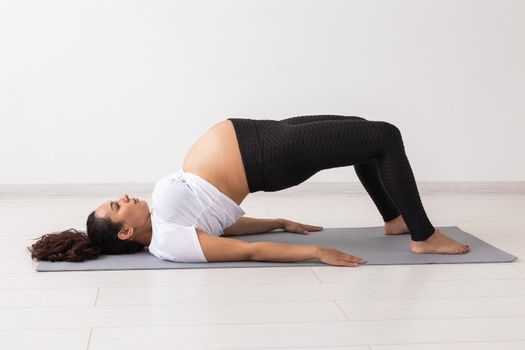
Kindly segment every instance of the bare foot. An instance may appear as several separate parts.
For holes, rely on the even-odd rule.
[[[470,250],[469,246],[461,243],[447,236],[438,229],[426,240],[424,241],[411,241],[410,248],[413,253],[424,254],[432,253],[443,254],[464,254],[469,252]]]
[[[384,233],[387,235],[397,235],[406,233],[410,233],[401,215],[399,215],[399,216],[392,220],[385,223],[384,229]]]

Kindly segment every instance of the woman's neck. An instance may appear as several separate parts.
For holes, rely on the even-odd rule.
[[[145,246],[149,246],[151,242],[152,234],[151,213],[150,214],[145,224],[141,227],[135,230],[135,232],[133,236],[133,241],[137,243],[141,244]]]

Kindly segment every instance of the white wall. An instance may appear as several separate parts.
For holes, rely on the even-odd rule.
[[[525,181],[525,166],[523,161],[525,114],[525,2],[517,0],[355,1],[316,0],[142,1],[0,0],[0,183],[83,183],[150,182],[180,167],[188,149],[211,125],[230,116],[263,119],[280,119],[303,114],[330,114],[359,115],[368,119],[389,121],[401,128],[407,152],[417,181]],[[353,167],[324,170],[307,181],[357,181]]]

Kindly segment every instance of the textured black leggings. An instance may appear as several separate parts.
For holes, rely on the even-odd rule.
[[[397,127],[385,121],[370,121],[361,117],[333,115],[309,115],[289,118],[281,120],[264,120],[229,118],[234,124],[248,181],[250,192],[264,191],[269,192],[296,186],[320,171],[326,169],[353,165],[358,177],[375,204],[385,222],[392,220],[401,214],[410,232],[412,239],[416,241],[426,240],[435,231],[426,214],[420,198],[412,170],[406,155],[401,133]]]

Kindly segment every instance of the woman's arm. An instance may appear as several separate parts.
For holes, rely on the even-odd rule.
[[[319,259],[320,255],[320,247],[312,245],[301,245],[272,242],[246,242],[241,240],[209,235],[204,231],[197,229],[197,235],[204,255],[208,262],[227,261],[275,261],[279,262],[294,261],[299,261],[313,259]]]
[[[323,227],[304,224],[289,220],[280,218],[276,219],[259,219],[246,217],[242,217],[223,231],[225,235],[238,235],[269,232],[275,229],[284,229],[284,231],[306,234],[310,232],[323,230]]]
[[[247,217],[241,217],[233,224],[225,229],[223,236],[230,235],[239,235],[259,233],[267,232],[271,231],[275,229],[284,229],[284,219],[263,219]]]
[[[356,266],[360,263],[365,263],[362,259],[334,249],[312,245],[302,245],[273,242],[246,242],[241,240],[209,235],[203,231],[197,228],[197,234],[204,256],[208,262],[233,261],[259,261],[282,262],[302,261],[306,260],[315,259],[320,261],[326,264],[338,266]]]

